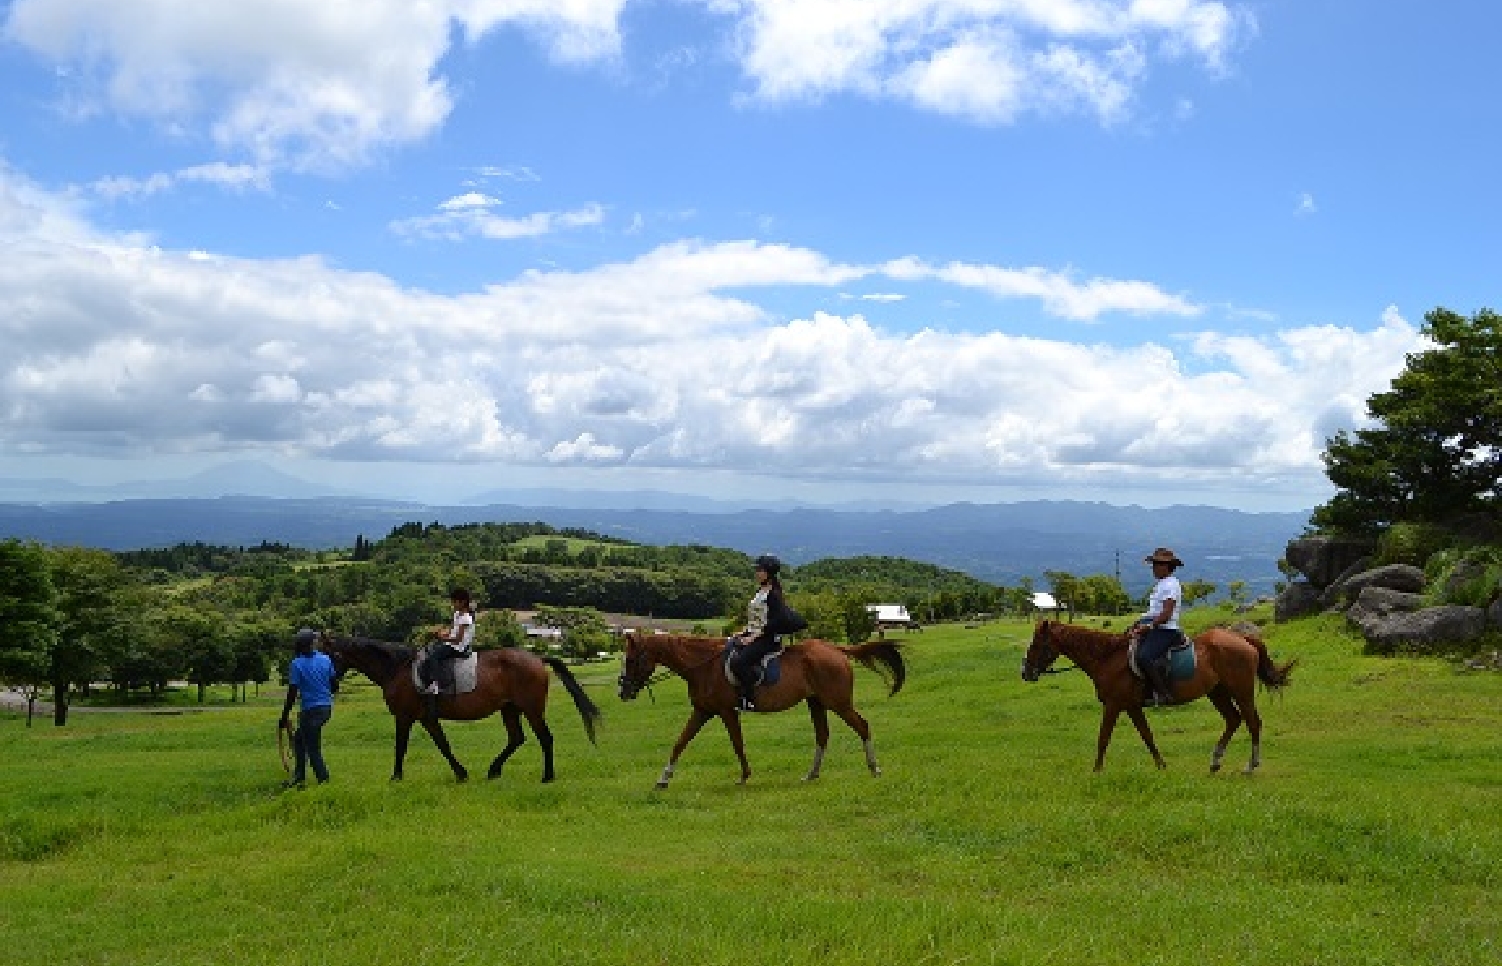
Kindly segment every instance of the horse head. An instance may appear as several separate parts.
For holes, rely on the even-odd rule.
[[[623,700],[632,700],[649,684],[652,675],[656,668],[656,661],[648,652],[646,645],[633,633],[629,633],[625,635],[626,644],[623,654],[622,671],[618,679],[619,697]]]
[[[1036,682],[1039,678],[1059,656],[1060,652],[1053,643],[1051,631],[1053,626],[1046,620],[1039,623],[1023,661],[1021,674],[1024,681]]]

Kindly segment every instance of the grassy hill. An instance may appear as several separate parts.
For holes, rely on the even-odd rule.
[[[1264,698],[1264,768],[1254,777],[1206,772],[1220,718],[1203,702],[1150,715],[1170,770],[1157,773],[1129,725],[1118,731],[1104,774],[1090,774],[1099,707],[1083,674],[1059,674],[1025,685],[1017,673],[1031,626],[1021,621],[932,627],[909,646],[909,687],[887,700],[878,677],[859,671],[856,699],[872,726],[884,776],[867,775],[855,737],[836,724],[822,780],[801,783],[812,753],[808,717],[797,711],[747,722],[752,783],[740,788],[724,731],[712,724],[691,745],[668,792],[651,788],[688,711],[677,679],[630,705],[614,699],[613,666],[581,671],[607,716],[595,748],[557,688],[551,708],[560,780],[543,787],[535,742],[519,751],[501,780],[457,786],[426,738],[415,737],[405,784],[389,784],[391,724],[371,687],[347,688],[327,735],[333,784],[279,795],[274,695],[232,710],[177,716],[81,714],[63,731],[0,716],[0,931],[9,959],[56,964],[212,963],[813,964],[1492,964],[1502,943],[1502,836],[1497,835],[1502,789],[1502,674],[1465,672],[1443,661],[1368,657],[1339,621],[1322,618],[1272,628],[1274,655],[1302,661],[1284,697]],[[495,719],[449,728],[460,758],[479,766],[500,748],[503,728]],[[1227,766],[1245,762],[1245,736],[1233,743]]]

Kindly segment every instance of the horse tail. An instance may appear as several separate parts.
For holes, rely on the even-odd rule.
[[[889,683],[889,695],[895,695],[902,687],[905,681],[906,669],[899,644],[887,641],[838,646],[838,649],[867,668],[881,675]]]
[[[596,723],[601,717],[601,712],[583,689],[564,662],[556,657],[544,657],[544,661],[558,677],[571,697],[582,718],[588,737],[592,744],[596,744]]]
[[[1264,642],[1256,634],[1242,634],[1243,638],[1257,649],[1258,657],[1257,677],[1267,689],[1278,691],[1290,683],[1292,670],[1299,662],[1295,659],[1279,665],[1272,660]]]

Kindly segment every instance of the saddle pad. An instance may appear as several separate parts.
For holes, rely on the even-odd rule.
[[[478,652],[472,650],[467,657],[445,662],[453,671],[454,686],[450,688],[443,682],[439,681],[441,694],[463,694],[476,690],[477,683]],[[411,676],[414,687],[421,691],[424,685],[420,679],[419,669],[428,652],[428,648],[422,648],[412,663]]]
[[[1194,676],[1197,658],[1193,643],[1183,636],[1184,643],[1169,649],[1166,655],[1169,663],[1169,679],[1173,681],[1189,680]],[[1129,646],[1129,667],[1134,676],[1142,679],[1144,675],[1138,662],[1137,655],[1138,641],[1132,641]]]
[[[1190,679],[1194,677],[1196,666],[1196,651],[1191,642],[1181,646],[1170,649],[1168,653],[1170,680],[1180,681]]]

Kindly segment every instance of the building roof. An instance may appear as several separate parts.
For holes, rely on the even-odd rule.
[[[887,623],[905,623],[911,621],[911,617],[904,605],[896,604],[873,604],[866,607],[867,611],[873,613],[878,622]]]

